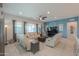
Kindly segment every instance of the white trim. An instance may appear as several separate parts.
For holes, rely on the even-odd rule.
[[[67,36],[71,35],[70,34],[70,32],[69,29],[70,31],[69,24],[70,23],[72,22],[68,22],[67,25]],[[74,34],[76,38],[77,36],[77,21],[72,21],[76,24],[75,27],[76,25],[75,34]]]

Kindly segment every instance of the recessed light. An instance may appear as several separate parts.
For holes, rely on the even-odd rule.
[[[50,14],[49,10],[47,13],[48,14]]]

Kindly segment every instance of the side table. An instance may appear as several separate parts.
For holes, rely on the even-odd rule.
[[[33,43],[31,41],[31,51],[34,55],[38,50],[39,52],[39,42]]]

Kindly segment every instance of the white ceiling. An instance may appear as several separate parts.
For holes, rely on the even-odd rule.
[[[41,15],[49,16],[48,17],[47,21],[48,20],[53,20],[67,17],[78,16],[79,14],[79,4],[71,4],[73,3],[69,4],[65,3],[66,4],[62,3],[64,4],[60,3],[35,3],[37,4],[33,3],[25,3],[27,4],[23,3],[22,4],[20,3],[11,3],[9,4],[8,2],[7,4],[3,4],[3,8],[4,12],[8,13],[19,16],[27,17],[31,17],[36,18]],[[48,10],[50,13],[51,14],[47,14]],[[56,18],[55,19],[55,17],[56,17]]]

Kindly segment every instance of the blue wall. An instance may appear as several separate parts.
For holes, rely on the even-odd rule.
[[[49,27],[58,26],[59,24],[63,24],[63,31],[58,31],[61,32],[63,37],[67,37],[67,24],[68,22],[77,21],[77,35],[79,38],[79,17],[77,16],[75,17],[73,17],[61,19],[53,21],[46,22],[44,23],[46,28],[47,25]]]

